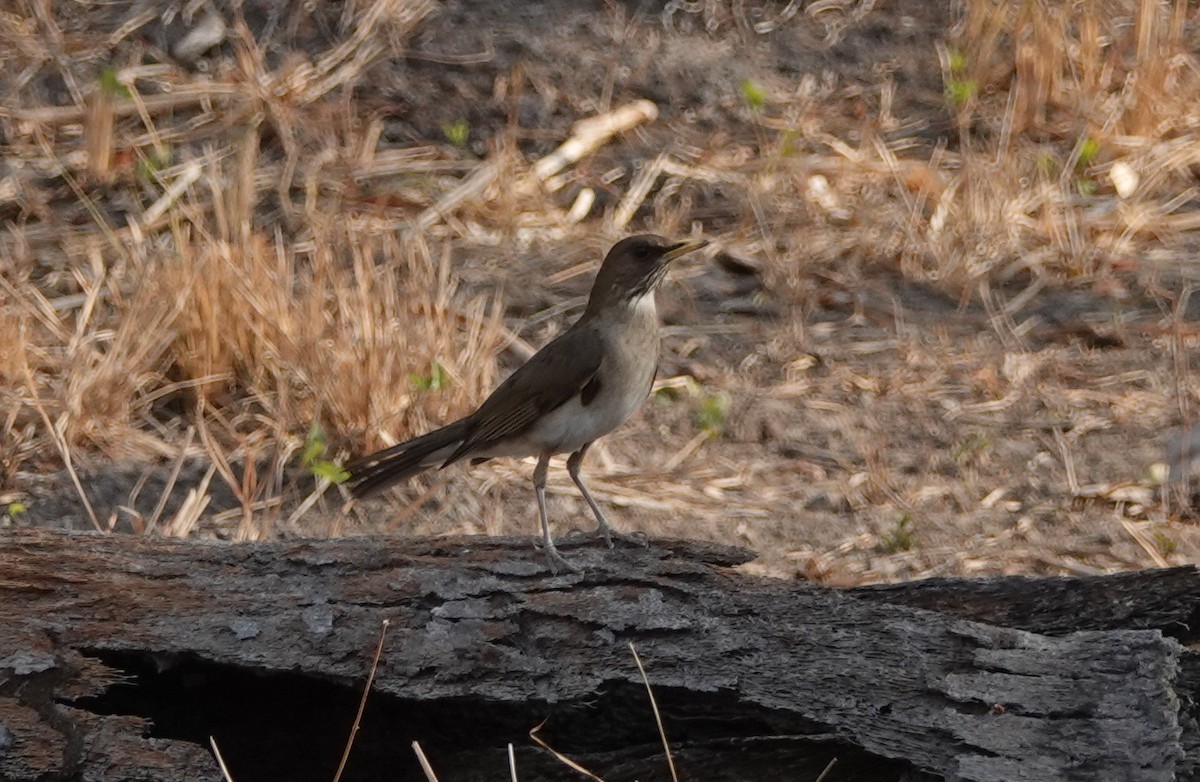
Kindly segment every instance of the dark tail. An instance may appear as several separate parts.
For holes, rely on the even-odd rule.
[[[356,498],[368,498],[395,484],[434,466],[440,467],[462,442],[467,428],[465,420],[461,420],[424,435],[368,455],[348,464],[346,468],[350,475],[349,483],[351,492]]]

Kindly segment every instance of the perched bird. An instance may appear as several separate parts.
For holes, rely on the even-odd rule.
[[[361,458],[347,466],[352,494],[362,499],[425,470],[468,459],[474,464],[496,457],[538,457],[533,479],[540,518],[544,551],[552,570],[573,569],[559,554],[550,535],[544,489],[550,457],[568,452],[567,471],[599,523],[596,532],[611,548],[613,531],[601,509],[588,490],[579,470],[589,445],[627,421],[648,397],[656,374],[660,342],[655,295],[671,261],[708,244],[702,240],[673,242],[656,235],[638,235],[619,241],[607,254],[596,277],[583,315],[568,329],[545,346],[496,388],[475,412],[440,429]]]

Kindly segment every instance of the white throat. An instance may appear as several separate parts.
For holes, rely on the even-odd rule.
[[[642,317],[657,318],[656,300],[655,291],[651,290],[633,299],[628,303],[631,311]]]

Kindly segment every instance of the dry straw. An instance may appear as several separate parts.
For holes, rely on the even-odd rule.
[[[582,123],[551,138],[558,149],[539,160],[520,153],[515,128],[500,129],[480,159],[446,154],[440,139],[383,149],[384,121],[354,96],[407,43],[435,5],[423,0],[346,3],[332,35],[298,57],[277,57],[287,42],[259,39],[238,14],[227,19],[223,54],[203,76],[153,54],[154,13],[126,13],[122,4],[18,5],[0,17],[0,71],[9,75],[0,109],[0,211],[0,484],[25,486],[56,469],[126,460],[169,465],[171,492],[184,462],[201,459],[209,478],[237,497],[238,509],[205,517],[209,491],[197,491],[175,512],[162,494],[135,528],[181,534],[222,530],[246,539],[268,535],[277,521],[292,527],[321,498],[312,476],[291,473],[317,423],[330,458],[387,444],[448,420],[482,399],[498,378],[497,356],[527,358],[533,346],[504,326],[497,278],[522,279],[511,261],[542,246],[576,249],[549,271],[568,284],[612,236],[641,225],[684,234],[703,216],[730,257],[752,259],[768,290],[799,313],[866,263],[889,266],[962,297],[983,300],[1006,346],[1023,345],[1011,312],[1056,280],[1104,282],[1155,247],[1185,244],[1199,231],[1194,171],[1200,164],[1200,65],[1186,1],[961,2],[956,26],[926,53],[941,64],[946,125],[935,143],[903,112],[899,81],[883,77],[852,135],[830,121],[830,107],[853,97],[844,86],[808,73],[785,85],[743,85],[741,120],[707,138],[633,94],[625,105],[572,95]],[[613,457],[597,488],[610,501],[672,518],[769,520],[796,511],[788,487],[740,488],[782,467],[754,454],[724,461],[692,430],[652,459],[670,471],[627,470]],[[761,351],[786,356],[777,386],[754,390],[756,401],[830,408],[824,417],[844,416],[843,387],[874,394],[902,388],[931,399],[935,379],[960,370],[917,346],[891,377],[877,379],[843,366],[824,388],[799,366],[814,327],[797,314]],[[872,4],[816,3],[749,20],[741,3],[680,5],[652,34],[669,36],[694,9],[708,35],[766,35],[784,25],[813,23],[844,39],[874,12]],[[843,487],[863,507],[904,505],[880,470],[866,484]],[[449,512],[465,530],[500,512],[466,496]],[[887,340],[854,345],[849,362],[897,349]],[[719,338],[720,323],[690,331],[691,345]],[[516,72],[496,81],[497,95],[523,83]],[[497,482],[524,468],[502,464],[488,474]],[[551,321],[572,309],[566,302],[541,314]],[[412,496],[438,498],[438,490],[416,485]],[[619,154],[598,162],[605,145],[619,145]],[[1183,364],[1177,403],[1187,407]],[[470,293],[459,275],[474,263]],[[1007,303],[995,291],[1025,289]]]

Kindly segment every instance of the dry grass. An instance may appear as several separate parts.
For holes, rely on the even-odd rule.
[[[348,43],[321,54],[312,65],[271,72],[243,29],[237,67],[225,85],[191,84],[190,99],[200,105],[234,96],[225,86],[247,83],[265,85],[260,95],[239,94],[233,105],[210,105],[170,128],[147,108],[134,74],[114,75],[115,85],[100,81],[81,114],[12,108],[5,118],[11,165],[4,178],[18,222],[6,238],[0,330],[7,337],[0,377],[0,399],[6,411],[2,461],[7,482],[24,470],[43,470],[74,452],[110,459],[173,458],[188,425],[206,434],[194,455],[205,449],[247,508],[281,491],[283,467],[292,460],[314,422],[337,434],[336,445],[363,450],[448,417],[492,386],[501,333],[496,301],[458,296],[447,243],[422,234],[397,235],[392,225],[342,200],[344,166],[392,171],[397,156],[381,161],[362,148],[355,123],[317,124],[302,113],[334,88],[360,78],[382,45],[371,36],[384,20],[410,26],[427,8],[423,3],[379,3],[356,22]],[[54,172],[72,191],[82,224],[65,227],[55,199],[29,172]],[[7,20],[12,52],[30,51],[40,19]],[[412,379],[430,375],[434,362],[447,379],[448,393],[422,394]],[[114,205],[97,199],[117,191],[136,204],[119,228]],[[272,192],[280,198],[288,231],[263,218]],[[164,72],[149,80],[158,89],[185,87],[173,82],[187,73]],[[422,156],[416,149],[400,161],[422,172]],[[263,149],[280,149],[282,162],[262,160]],[[175,155],[186,160],[160,169],[154,162]],[[101,52],[74,61],[84,71]],[[268,132],[279,138],[277,148],[261,139]]]
[[[728,366],[698,394],[739,393],[738,404],[779,403],[858,433],[851,449],[866,461],[836,483],[859,515],[879,514],[878,534],[861,532],[781,553],[815,577],[837,569],[847,581],[931,571],[939,558],[972,567],[961,546],[910,553],[894,520],[936,493],[967,509],[998,489],[980,465],[963,466],[955,485],[912,484],[895,470],[881,410],[953,397],[969,417],[1028,403],[1055,410],[1071,380],[1049,387],[983,345],[929,345],[905,338],[902,323],[864,297],[855,317],[896,328],[818,382],[808,359],[829,336],[802,315],[837,291],[859,289],[864,268],[883,266],[991,308],[991,326],[1014,356],[1025,350],[1023,327],[1008,319],[1018,303],[1065,279],[1118,295],[1135,278],[1180,310],[1187,294],[1158,278],[1198,279],[1195,269],[1152,263],[1155,254],[1195,242],[1200,103],[1197,32],[1186,5],[1114,0],[1077,7],[1068,3],[965,2],[957,28],[924,55],[939,57],[951,125],[940,142],[924,145],[889,76],[882,77],[851,134],[829,109],[848,98],[845,86],[807,74],[785,88],[743,86],[740,123],[709,135],[687,132],[639,150],[633,131],[618,139],[618,154],[586,174],[571,170],[611,137],[611,127],[581,152],[535,158],[521,149],[515,111],[474,159],[440,138],[387,145],[381,109],[359,96],[435,7],[422,0],[346,4],[328,39],[277,29],[273,40],[259,39],[240,15],[230,15],[224,51],[201,76],[154,50],[155,16],[115,18],[111,7],[73,7],[54,17],[46,4],[22,4],[0,15],[0,70],[8,75],[0,110],[0,217],[0,411],[0,489],[28,489],[56,468],[129,460],[178,466],[195,458],[212,467],[183,510],[133,519],[133,527],[186,535],[204,526],[210,479],[233,493],[237,537],[260,538],[309,507],[323,488],[297,464],[315,424],[326,434],[329,457],[386,444],[455,417],[493,387],[503,346],[525,356],[530,346],[505,329],[495,279],[524,280],[504,265],[541,247],[578,246],[554,267],[529,271],[563,285],[582,274],[608,239],[642,224],[670,235],[686,233],[718,192],[724,217],[714,232],[724,253],[753,262],[788,313],[764,344]],[[721,539],[729,518],[767,523],[802,501],[819,469],[717,449],[714,436],[674,417],[640,443],[662,471],[639,470],[633,445],[601,457],[596,496],[649,513],[687,518],[696,534]],[[1107,397],[1075,400],[1163,422],[1190,420],[1198,392],[1185,356],[1195,343],[1180,320],[1167,318],[1157,346],[1176,357],[1170,378],[1138,398],[1126,378]],[[417,481],[409,497],[438,501],[456,531],[509,531],[501,483],[523,489],[524,467],[500,464],[487,472],[481,490],[455,495]],[[742,4],[696,4],[711,34],[732,30],[759,36],[803,18],[741,18]],[[808,16],[843,40],[872,12],[845,4],[815,3]],[[493,92],[518,106],[525,81],[518,71],[497,77]],[[856,552],[890,547],[891,570],[852,561]],[[612,83],[604,96],[572,96],[577,102],[611,109]],[[607,188],[616,195],[602,211],[588,199]],[[1078,429],[1052,451],[1067,458]],[[869,364],[880,355],[890,357],[885,377]],[[416,503],[397,518],[407,525],[423,506]],[[651,118],[640,113],[621,127],[628,132]],[[987,546],[1016,545],[1020,530]],[[693,348],[716,337],[692,332]],[[771,547],[754,532],[739,540]],[[491,261],[463,262],[472,249]]]

